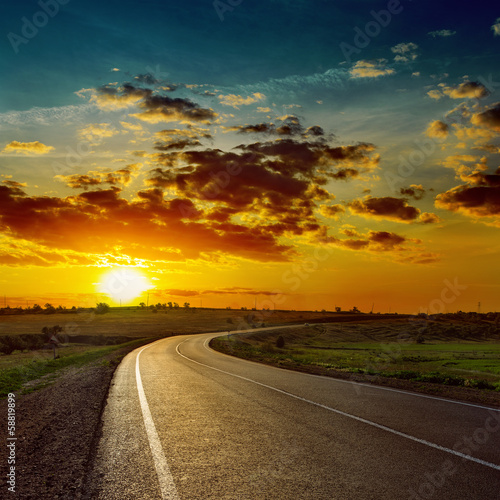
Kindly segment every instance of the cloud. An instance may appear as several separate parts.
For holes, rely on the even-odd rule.
[[[187,138],[183,138],[176,141],[171,139],[169,142],[157,142],[153,148],[160,151],[165,151],[180,150],[185,149],[189,147],[197,147],[202,145],[201,142],[196,139]]]
[[[128,185],[142,166],[141,162],[137,164],[131,164],[124,168],[109,172],[98,172],[92,171],[85,174],[75,174],[67,176],[59,175],[54,177],[66,183],[70,187],[74,189],[82,189],[86,190],[90,187],[98,186],[103,184],[116,185]]]
[[[418,45],[409,41],[408,43],[400,43],[390,49],[395,54],[394,61],[399,62],[407,62],[414,61],[418,57],[416,52],[418,48]]]
[[[90,124],[86,127],[78,131],[79,138],[93,144],[99,143],[102,139],[112,137],[120,132],[114,128],[108,123],[101,123],[99,124]]]
[[[491,26],[492,31],[493,29],[494,35],[495,36],[500,36],[500,18],[497,18],[496,22]]]
[[[478,172],[462,177],[468,184],[457,186],[441,194],[437,195],[435,203],[436,207],[446,209],[454,212],[458,212],[475,219],[480,220],[485,219],[500,227],[500,171],[496,170],[495,174],[486,174]]]
[[[438,100],[442,98],[443,96],[443,94],[438,90],[434,89],[427,92],[427,95],[433,99]]]
[[[241,95],[230,94],[226,95],[219,95],[218,98],[222,105],[230,106],[238,110],[240,105],[248,105],[260,102],[266,99],[266,97],[263,93],[256,92],[251,95],[246,97],[242,97]]]
[[[498,102],[489,107],[487,110],[483,111],[472,116],[471,121],[474,124],[482,127],[491,129],[497,132],[500,132],[500,102]]]
[[[184,123],[209,123],[215,119],[218,115],[211,109],[202,107],[188,99],[180,98],[172,98],[168,96],[154,95],[149,95],[139,102],[138,105],[144,111],[130,115],[134,117],[146,122],[153,123],[177,121]]]
[[[319,212],[323,217],[328,218],[337,219],[341,214],[345,213],[345,209],[342,205],[336,204],[338,205],[321,205],[319,211]]]
[[[152,90],[135,87],[130,84],[123,84],[122,86],[118,87],[108,85],[100,87],[96,89],[84,89],[76,94],[83,97],[90,93],[89,102],[94,104],[99,108],[103,110],[111,111],[124,109],[133,105],[152,94]]]
[[[403,198],[385,197],[376,198],[376,197],[367,196],[362,200],[355,200],[347,204],[352,213],[369,218],[371,217],[392,220],[409,223],[417,220],[420,214],[420,210],[408,204],[407,200]]]
[[[142,131],[144,130],[141,124],[133,124],[128,122],[122,121],[120,121],[121,126],[127,130],[134,131]]]
[[[359,78],[376,77],[390,75],[395,73],[394,69],[384,67],[387,61],[384,59],[377,59],[379,60],[371,61],[363,60],[357,61],[353,68],[350,70],[351,78]]]
[[[430,137],[443,139],[447,137],[449,133],[449,125],[440,120],[436,120],[431,122],[428,127],[426,131],[426,136]]]
[[[490,93],[486,87],[482,83],[471,81],[461,83],[458,87],[451,87],[444,84],[440,84],[440,89],[434,89],[428,92],[427,95],[432,98],[437,100],[445,96],[445,95],[453,99],[475,98],[479,99],[487,97]]]
[[[428,35],[434,38],[439,37],[448,37],[452,36],[456,34],[456,31],[447,29],[441,29],[443,30],[439,30],[433,31],[428,33]]]
[[[7,153],[12,152],[16,153],[31,154],[44,155],[55,149],[51,146],[47,146],[43,144],[38,141],[30,142],[26,142],[12,141],[4,147],[2,152]]]
[[[323,235],[317,240],[321,244],[328,244],[353,251],[358,251],[378,254],[395,262],[406,264],[429,264],[439,260],[439,255],[427,252],[422,252],[421,245],[421,240],[409,238],[393,232],[369,230],[367,234],[360,234],[350,226],[340,232],[350,237],[343,239],[332,236]]]
[[[327,183],[329,178],[336,179],[346,170],[351,169],[354,175],[364,172],[369,172],[378,167],[379,157],[374,152],[374,146],[370,144],[334,147],[324,140],[317,142],[287,138],[271,141],[240,145],[230,152],[213,149],[166,152],[157,155],[156,162],[164,166],[152,170],[146,182],[148,186],[164,190],[203,205],[207,203],[229,210],[225,212],[218,210],[208,213],[207,217],[220,223],[231,224],[230,217],[237,216],[253,227],[261,229],[275,236],[294,235],[318,231],[320,226],[315,214],[318,203],[332,200],[333,196],[321,186]]]
[[[400,193],[404,196],[408,196],[416,200],[419,200],[423,198],[425,194],[425,190],[422,185],[411,184],[409,188],[402,188],[400,189]]]
[[[234,131],[240,134],[261,134],[285,136],[301,135],[305,137],[317,137],[324,136],[324,130],[318,126],[311,126],[306,131],[300,122],[299,118],[293,115],[287,115],[277,119],[280,120],[280,124],[268,123],[260,123],[253,125],[241,125],[228,127],[224,127],[225,130],[230,131]]]
[[[436,214],[432,213],[425,212],[420,215],[419,222],[423,224],[430,224],[437,223],[441,222],[441,220]]]
[[[278,243],[274,234],[264,228],[233,224],[201,221],[202,214],[189,199],[183,198],[164,199],[161,190],[138,191],[136,200],[129,201],[121,196],[121,190],[113,185],[110,189],[87,191],[74,196],[62,197],[29,196],[20,187],[4,183],[0,188],[0,221],[4,234],[12,239],[25,240],[38,245],[42,245],[54,251],[68,251],[99,255],[103,258],[107,255],[125,259],[148,259],[166,261],[183,261],[191,259],[217,260],[219,255],[224,255],[261,261],[286,261],[295,254],[291,246]]]

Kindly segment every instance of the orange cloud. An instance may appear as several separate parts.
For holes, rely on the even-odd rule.
[[[11,152],[27,154],[46,154],[55,149],[51,146],[46,146],[38,141],[32,142],[26,142],[12,141],[4,147],[3,152]]]
[[[467,184],[455,187],[445,192],[438,195],[435,202],[436,207],[446,209],[455,212],[461,213],[469,217],[489,222],[500,226],[500,168],[493,174],[486,174],[479,172],[463,177]]]
[[[407,200],[403,198],[385,197],[376,198],[376,197],[367,196],[362,200],[355,200],[347,204],[353,213],[369,218],[372,217],[393,220],[406,223],[415,221],[420,216],[420,210],[408,204]]]
[[[385,67],[387,60],[383,59],[379,59],[375,61],[360,60],[356,62],[356,63],[350,71],[351,77],[354,78],[358,78],[377,77],[389,75],[394,74],[396,70],[389,68]]]
[[[439,120],[434,120],[436,121],[431,122],[428,127],[426,131],[426,135],[430,137],[441,138],[447,138],[449,131],[449,126],[445,123]]]
[[[486,110],[482,112],[473,115],[471,120],[473,124],[494,130],[496,132],[500,132],[500,102],[494,104]]]
[[[265,95],[261,93],[254,93],[251,95],[246,97],[242,97],[241,95],[230,94],[226,95],[219,95],[218,98],[222,105],[230,106],[238,110],[240,105],[248,105],[260,102],[266,99]]]

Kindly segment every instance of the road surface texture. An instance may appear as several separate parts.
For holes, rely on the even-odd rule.
[[[450,499],[500,499],[500,411],[482,406],[451,401],[419,394],[283,370],[231,357],[211,350],[207,344],[217,333],[167,338],[138,349],[127,356],[116,371],[103,418],[103,432],[91,478],[90,498],[111,499],[326,499],[390,499]]]

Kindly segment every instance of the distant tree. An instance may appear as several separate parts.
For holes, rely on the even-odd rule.
[[[110,306],[106,303],[102,302],[97,304],[96,303],[95,313],[98,314],[104,314],[109,312],[110,310]]]
[[[56,310],[52,304],[48,303],[46,303],[44,307],[45,308],[44,310],[45,314],[52,314],[56,312]]]
[[[339,313],[341,312],[341,307],[337,306],[336,305],[335,310],[338,314]]]
[[[138,305],[142,308],[145,308],[146,306],[147,305],[143,302],[142,302]]]
[[[242,312],[243,311],[247,311],[248,310],[247,307],[241,307]]]
[[[352,312],[354,313],[358,313],[360,312],[357,306],[355,306],[352,308]]]
[[[173,304],[174,309],[175,309],[179,308],[179,304],[175,302]]]
[[[172,309],[173,307],[173,306],[172,302],[168,302],[167,304],[169,309]]]
[[[186,309],[190,307],[190,303],[186,302],[184,304],[184,308],[186,308]]]

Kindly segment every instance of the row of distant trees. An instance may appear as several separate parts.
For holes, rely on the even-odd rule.
[[[39,304],[35,304],[32,306],[11,308],[10,305],[4,308],[0,308],[0,314],[44,314],[67,313],[77,313],[88,309],[74,306],[70,308],[60,305],[56,307],[49,303],[46,303],[44,307],[40,306]],[[97,304],[93,310],[98,314],[102,314],[110,311],[110,306],[106,303],[102,302]]]
[[[142,301],[139,305],[142,309],[146,309],[146,308],[159,310],[172,309],[179,309],[180,305],[176,302],[158,303],[155,305],[150,305],[149,307],[143,302]],[[185,302],[183,306],[183,307],[187,309],[191,307],[189,302]]]

